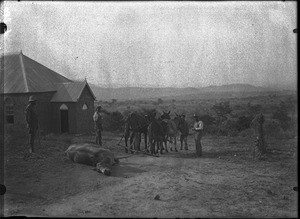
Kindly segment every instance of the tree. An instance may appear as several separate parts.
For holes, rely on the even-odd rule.
[[[232,109],[230,107],[230,101],[224,101],[226,102],[215,103],[217,104],[213,105],[212,110],[216,113],[217,117],[218,131],[218,135],[219,135],[221,127],[222,122],[226,120],[227,119],[227,115],[231,113],[232,111]]]
[[[253,119],[257,114],[261,112],[262,108],[263,107],[259,104],[257,104],[251,105],[250,101],[247,105],[248,106],[248,110],[249,114],[252,118]]]
[[[275,111],[272,116],[273,119],[277,119],[279,121],[282,128],[282,129],[286,131],[289,127],[291,122],[291,118],[288,116],[288,112],[290,109],[290,108],[289,104],[284,103],[286,102],[281,101],[277,107],[276,106]]]
[[[207,114],[206,114],[202,116],[201,115],[200,120],[206,125],[204,126],[209,126],[215,124],[216,119],[213,117]]]
[[[251,122],[252,122],[252,118],[249,116],[241,116],[240,118],[239,116],[237,123],[237,127],[236,127],[239,132],[244,130],[250,128]]]
[[[164,103],[162,102],[164,101],[160,98],[159,97],[157,103],[160,104]]]

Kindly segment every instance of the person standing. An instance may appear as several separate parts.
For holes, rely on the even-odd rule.
[[[29,97],[29,103],[25,110],[26,112],[26,117],[27,127],[29,130],[29,141],[30,147],[29,151],[30,153],[34,153],[34,143],[36,135],[38,128],[38,116],[36,110],[36,104],[37,100],[36,99],[33,95]]]
[[[102,127],[103,117],[103,113],[101,111],[102,107],[101,106],[97,106],[96,109],[95,114],[94,112],[93,118],[95,126],[96,137],[95,142],[101,146],[102,146],[102,137],[101,133],[103,129]]]
[[[95,112],[93,116],[94,124],[95,124],[96,140],[95,140],[97,145],[98,143],[101,147],[102,145],[102,133],[101,133],[103,130],[102,124],[103,124],[104,113],[110,115],[111,115],[111,113],[104,110],[101,106],[97,106]]]
[[[198,157],[202,156],[202,150],[201,139],[203,135],[203,122],[201,121],[200,120],[198,115],[196,114],[193,115],[193,116],[195,119],[194,125],[192,130],[194,130],[194,136],[196,148],[196,154]]]
[[[180,138],[181,146],[180,150],[184,149],[183,148],[183,141],[185,145],[185,150],[188,150],[187,138],[189,134],[189,129],[188,124],[185,119],[185,114],[182,114],[180,117],[181,121],[180,124],[179,129],[181,133]]]

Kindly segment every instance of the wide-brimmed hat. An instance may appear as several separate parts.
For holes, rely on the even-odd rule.
[[[30,96],[28,101],[31,102],[37,101],[36,97],[33,95],[31,96]]]

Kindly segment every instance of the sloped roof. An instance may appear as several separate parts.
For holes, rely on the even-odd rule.
[[[30,92],[35,93],[39,92],[56,91],[57,87],[56,86],[57,83],[72,82],[72,81],[65,77],[57,73],[37,62],[24,55],[21,51],[20,53],[5,54],[4,56],[1,56],[1,58],[4,62],[4,77],[0,77],[2,81],[4,78],[4,84],[1,80],[1,90],[4,94],[13,93],[26,93]]]
[[[90,87],[86,81],[82,81],[84,82],[71,82],[61,83],[57,84],[57,91],[54,95],[51,100],[51,102],[77,102],[79,99],[85,87],[87,87],[94,99],[95,100],[96,99]]]

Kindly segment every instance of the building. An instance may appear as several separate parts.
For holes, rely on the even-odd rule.
[[[1,63],[4,70],[4,77],[1,73],[1,98],[4,104],[0,108],[3,119],[5,133],[27,133],[27,125],[25,115],[25,109],[28,104],[29,95],[34,95],[37,99],[37,111],[39,118],[39,130],[43,133],[90,133],[93,129],[93,122],[92,118],[94,111],[94,102],[96,99],[89,85],[86,80],[81,82],[75,82],[57,73],[28,57],[21,52],[17,54],[7,54],[1,57],[3,63]]]

